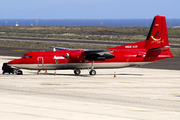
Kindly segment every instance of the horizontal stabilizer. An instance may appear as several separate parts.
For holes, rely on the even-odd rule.
[[[169,46],[165,46],[163,47],[156,48],[152,49],[150,49],[148,50],[155,51],[159,51],[157,50],[164,51],[169,48],[171,47]]]

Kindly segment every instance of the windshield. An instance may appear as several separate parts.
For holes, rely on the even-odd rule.
[[[25,55],[21,58],[32,58],[32,56],[29,56]]]
[[[25,55],[21,58],[27,58],[29,57]]]

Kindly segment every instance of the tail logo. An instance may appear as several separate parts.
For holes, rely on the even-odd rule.
[[[158,30],[154,36],[151,36],[152,39],[156,41],[162,40],[161,39],[161,35],[159,31]]]

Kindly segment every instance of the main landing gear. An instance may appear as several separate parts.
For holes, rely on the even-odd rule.
[[[89,74],[91,75],[96,75],[96,71],[94,69],[94,61],[92,61],[91,71],[90,69]]]
[[[81,71],[80,69],[75,69],[74,72],[75,75],[80,75]],[[96,75],[96,71],[92,69],[92,70],[89,71],[89,74],[92,75]]]
[[[75,75],[80,75],[81,71],[80,69],[75,69],[74,72]]]
[[[91,71],[90,69],[89,74],[91,75],[96,75],[96,71],[94,69],[94,61],[92,61]],[[81,71],[80,69],[75,69],[74,72],[75,75],[80,75]],[[89,71],[89,67],[87,65],[87,67]]]
[[[94,70],[92,70],[88,73],[91,75],[96,75],[96,71]]]

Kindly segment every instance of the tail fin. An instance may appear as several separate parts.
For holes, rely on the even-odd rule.
[[[166,22],[165,16],[161,16],[157,15],[158,16],[155,16],[153,21],[148,35],[146,41],[145,48],[148,49],[155,49],[169,46],[168,35],[167,31]]]
[[[156,16],[155,16],[149,32],[149,33],[145,42],[145,47],[148,51],[147,50],[146,57],[145,56],[144,61],[155,61],[167,58],[173,57],[173,56],[169,48],[168,34],[167,31],[166,20],[164,16],[158,16],[160,15]]]

